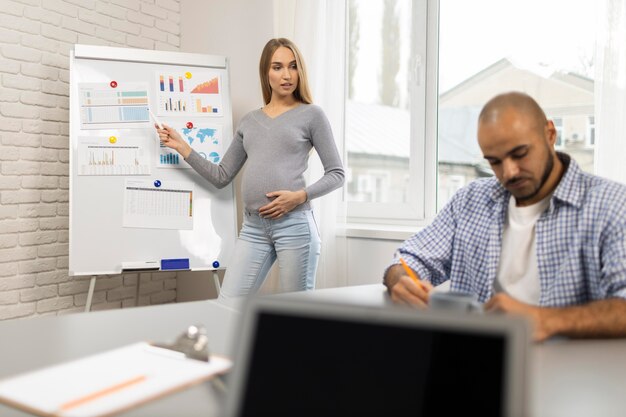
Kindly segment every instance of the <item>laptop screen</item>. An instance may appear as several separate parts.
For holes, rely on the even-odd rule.
[[[359,320],[349,317],[321,317],[291,312],[259,311],[254,327],[247,365],[243,373],[237,416],[282,415],[301,416],[405,416],[464,415],[470,412],[485,416],[507,415],[505,406],[510,370],[507,365],[509,341],[505,332],[483,332],[423,324],[416,326],[401,322]]]

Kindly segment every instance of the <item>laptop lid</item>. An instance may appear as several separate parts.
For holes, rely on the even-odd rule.
[[[464,315],[447,312],[418,311],[391,307],[374,307],[320,303],[303,299],[291,300],[287,297],[260,297],[250,301],[243,313],[234,369],[230,377],[226,416],[384,416],[402,416],[463,415],[476,412],[484,416],[511,416],[526,415],[526,379],[529,338],[528,324],[522,319],[502,316]]]

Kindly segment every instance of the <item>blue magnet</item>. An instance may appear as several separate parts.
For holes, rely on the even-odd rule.
[[[221,264],[217,261],[214,261],[212,264],[212,265],[214,268],[218,268],[220,265]]]
[[[155,180],[154,182],[154,186],[156,187],[160,187],[161,185],[161,181],[159,180]]]

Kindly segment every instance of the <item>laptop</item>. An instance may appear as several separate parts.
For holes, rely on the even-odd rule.
[[[530,330],[526,320],[500,315],[496,316],[464,314],[442,311],[424,311],[395,307],[376,307],[320,303],[301,298],[275,297],[259,297],[251,300],[243,311],[233,370],[230,376],[226,413],[229,417],[268,416],[432,416],[447,415],[524,416],[528,414],[526,376],[528,367]]]

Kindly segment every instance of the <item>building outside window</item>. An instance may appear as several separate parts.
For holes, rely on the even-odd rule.
[[[591,0],[582,0],[574,5],[564,0],[472,0],[348,0],[348,63],[345,131],[348,168],[351,173],[347,190],[348,215],[351,220],[365,219],[381,223],[427,221],[436,211],[427,207],[431,201],[440,209],[458,189],[476,178],[493,175],[477,144],[476,135],[478,113],[486,101],[497,94],[514,90],[526,92],[535,98],[554,122],[558,132],[557,149],[569,153],[586,171],[593,172],[593,147],[595,143],[593,61],[595,3]],[[366,192],[363,187],[373,187],[371,180],[358,180],[364,175],[375,170],[378,179],[385,178],[386,192]],[[432,90],[436,103],[428,102]]]
[[[589,116],[588,118],[587,131],[587,144],[590,148],[595,146],[595,116]]]
[[[348,43],[347,88],[345,107],[345,130],[348,172],[346,196],[349,220],[360,222],[414,221],[425,218],[425,175],[426,107],[436,108],[436,93],[435,89],[430,104],[426,106],[426,73],[428,28],[427,21],[429,1],[423,0],[347,0],[348,13]],[[430,160],[434,168],[435,153],[432,148]],[[435,124],[431,123],[430,137],[434,137]],[[384,189],[373,191],[373,187],[380,187]],[[430,183],[434,183],[434,169]],[[437,64],[433,57],[431,64]]]

